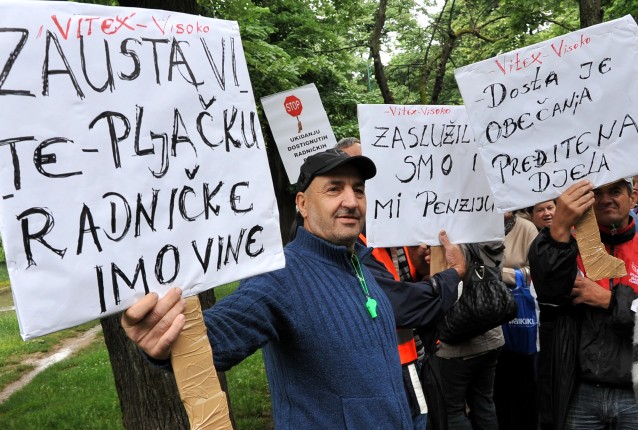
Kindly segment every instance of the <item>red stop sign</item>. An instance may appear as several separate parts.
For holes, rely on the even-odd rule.
[[[296,96],[292,95],[287,97],[284,101],[284,106],[288,114],[294,117],[296,117],[300,115],[302,111],[303,107],[301,101]]]

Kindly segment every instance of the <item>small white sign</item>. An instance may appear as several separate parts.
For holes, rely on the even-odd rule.
[[[377,247],[416,245],[420,244],[439,245],[439,230],[445,229],[451,241],[457,243],[468,243],[504,239],[504,217],[496,211],[494,199],[478,156],[465,108],[461,106],[391,105],[358,105],[358,117],[363,154],[373,160],[377,167],[377,175],[366,183],[367,206],[366,231],[368,246]]]
[[[317,89],[313,83],[304,86],[261,98],[262,105],[286,171],[290,184],[296,184],[301,166],[307,157],[317,152],[334,147],[337,143],[328,118],[323,106]]]
[[[505,211],[526,207],[559,196],[563,190],[575,182],[585,178],[599,186],[637,173],[635,156],[638,152],[638,61],[638,27],[631,16],[587,28],[457,69],[455,75],[465,103],[484,166],[498,207]]]
[[[100,6],[67,2],[9,2],[0,3],[0,154],[0,225],[22,337],[32,338],[121,311],[152,290],[163,296],[171,286],[180,286],[187,296],[242,278],[283,267],[284,263],[275,196],[237,23],[165,11]]]

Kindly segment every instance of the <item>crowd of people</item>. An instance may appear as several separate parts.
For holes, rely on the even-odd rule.
[[[365,226],[366,202],[365,181],[376,175],[376,165],[362,154],[359,139],[346,137],[334,148],[307,157],[300,170],[295,201],[298,212],[285,252],[286,268],[242,280],[235,292],[203,312],[217,370],[227,370],[262,347],[271,396],[275,429],[378,429],[382,430],[527,429],[638,429],[638,405],[632,384],[638,384],[638,371],[632,381],[633,345],[635,310],[638,299],[638,238],[635,234],[638,193],[636,177],[595,188],[587,179],[573,184],[559,197],[504,216],[504,242],[481,243],[484,260],[500,268],[503,282],[511,288],[526,288],[536,306],[536,347],[520,352],[498,326],[470,339],[455,344],[439,341],[436,322],[453,306],[467,287],[470,258],[465,245],[451,244],[444,230],[439,233],[447,268],[430,274],[430,250],[426,245],[373,249],[366,247]],[[161,298],[152,292],[122,314],[122,324],[129,338],[137,344],[151,365],[170,368],[170,350],[184,325],[184,301],[177,287]],[[581,259],[573,228],[590,207],[594,211],[603,243],[608,253],[624,261],[628,273],[621,278],[591,280]]]

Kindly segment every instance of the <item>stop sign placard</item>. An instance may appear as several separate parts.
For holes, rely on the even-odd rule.
[[[301,101],[298,97],[292,95],[285,98],[284,102],[284,106],[288,114],[294,117],[296,117],[300,115],[302,111],[303,107]]]

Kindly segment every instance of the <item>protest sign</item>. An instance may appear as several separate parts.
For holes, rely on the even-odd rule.
[[[283,267],[284,263],[276,203],[237,23],[165,11],[97,6],[67,2],[9,2],[0,3],[0,170],[1,179],[0,225],[22,337],[28,339],[121,311],[152,290],[162,296],[173,286],[182,287],[185,297],[242,278]]]
[[[638,88],[634,83],[638,72],[638,27],[631,16],[626,17],[590,27],[458,69],[454,73],[463,97],[497,207],[505,211],[526,207],[556,197],[571,184],[585,178],[598,186],[637,173],[634,156],[638,151]]]
[[[336,140],[320,98],[318,91],[313,83],[304,86],[261,98],[262,105],[286,171],[290,184],[296,184],[301,166],[307,157],[318,151],[323,151],[336,145]]]
[[[504,237],[503,215],[498,214],[474,143],[464,106],[374,105],[358,105],[358,117],[363,154],[372,159],[377,167],[377,175],[366,183],[367,206],[366,233],[369,247],[381,247],[426,244],[439,245],[438,232],[444,228],[452,242],[461,243],[500,240]]]

